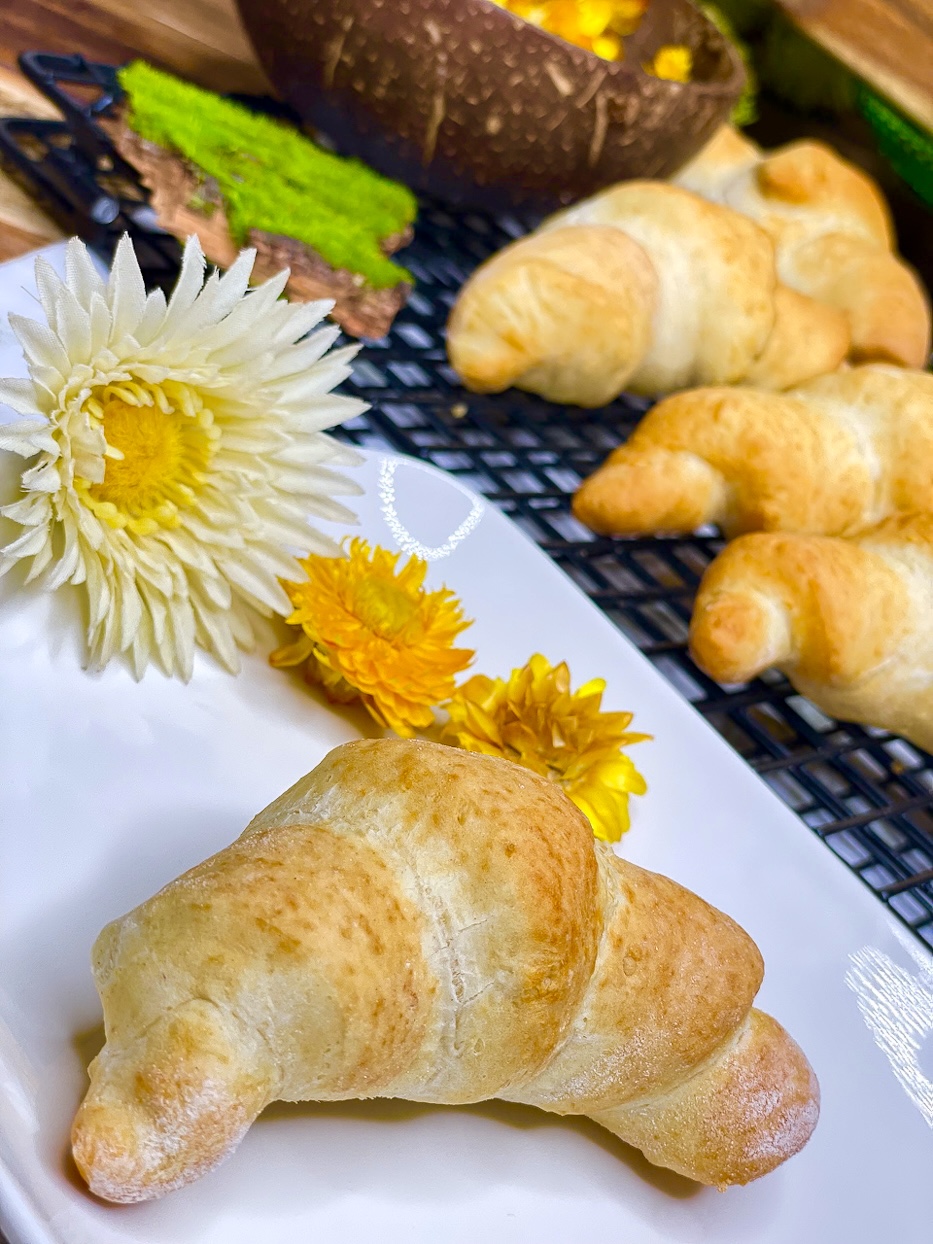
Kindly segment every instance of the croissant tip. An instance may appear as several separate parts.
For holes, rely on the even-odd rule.
[[[785,656],[784,645],[775,633],[773,611],[758,593],[733,590],[721,592],[698,602],[690,633],[690,651],[695,662],[716,681],[729,684],[746,682]]]

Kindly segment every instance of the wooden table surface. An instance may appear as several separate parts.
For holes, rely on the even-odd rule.
[[[778,0],[781,6],[803,30],[862,78],[933,133],[933,0]]]
[[[119,63],[138,54],[214,90],[266,94],[272,90],[250,47],[233,0],[0,0],[0,110],[6,113],[41,108],[16,70],[16,58],[23,51],[79,52],[93,59]],[[933,0],[777,0],[800,26],[909,113],[933,130]],[[54,225],[0,171],[0,258],[40,245],[58,235]],[[918,226],[909,220],[907,232],[916,240],[914,261],[926,272],[933,260],[919,234],[927,231],[927,215]],[[871,165],[875,153],[866,149],[863,160],[877,174],[885,171]],[[18,91],[26,93],[18,106],[9,102]],[[786,141],[787,135],[774,134],[770,142]],[[860,159],[859,152],[845,151],[852,158]],[[907,215],[916,209],[907,201]]]
[[[91,57],[114,62],[139,53],[214,89],[226,91],[263,92],[269,86],[247,40],[233,0],[0,0],[0,64],[14,66],[18,52],[28,49],[83,53]],[[933,0],[776,0],[804,30],[901,107],[933,130]]]
[[[15,68],[17,55],[25,49],[64,53],[79,52],[92,59],[118,63],[140,55],[217,91],[263,93],[270,89],[245,34],[233,0],[0,0],[0,64]]]

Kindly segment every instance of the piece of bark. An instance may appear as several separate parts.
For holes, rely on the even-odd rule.
[[[152,196],[152,206],[161,227],[183,240],[195,232],[208,259],[222,268],[231,266],[239,251],[230,231],[223,201],[216,183],[182,157],[142,138],[131,129],[123,116],[117,114],[100,122],[121,156],[136,169]],[[257,252],[253,281],[261,281],[289,266],[291,272],[286,291],[297,301],[335,300],[331,316],[350,336],[376,338],[384,336],[412,290],[406,282],[379,291],[366,286],[361,275],[332,267],[314,248],[294,239],[251,228],[247,239]],[[412,235],[410,230],[386,240],[384,249],[405,245]]]

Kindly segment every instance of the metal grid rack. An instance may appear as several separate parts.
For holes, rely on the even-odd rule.
[[[739,687],[720,687],[696,668],[685,649],[692,598],[704,569],[722,545],[714,532],[676,539],[613,540],[595,536],[573,519],[568,502],[575,488],[632,429],[649,404],[628,397],[596,412],[560,408],[516,391],[484,398],[465,392],[446,362],[442,333],[449,309],[466,276],[480,261],[525,230],[520,220],[454,212],[434,203],[423,203],[414,244],[401,257],[417,279],[417,288],[386,339],[367,343],[349,384],[372,408],[339,433],[360,444],[387,445],[454,473],[503,509],[547,552],[825,843],[923,940],[933,946],[933,757],[882,731],[831,721],[775,673]],[[23,70],[63,110],[63,122],[0,121],[0,152],[69,228],[82,234],[107,257],[124,229],[133,235],[149,280],[164,285],[172,278],[179,253],[176,241],[154,229],[146,194],[93,121],[119,94],[113,69],[72,57],[24,56]]]

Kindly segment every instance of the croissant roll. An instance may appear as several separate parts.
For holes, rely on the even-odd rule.
[[[744,682],[773,666],[785,672],[796,688],[831,716],[889,729],[933,751],[933,640],[929,624],[933,605],[933,514],[898,515],[851,539],[784,533],[760,533],[741,537],[723,551],[706,571],[697,597],[690,635],[691,651],[699,666],[720,683]]]
[[[819,378],[786,394],[767,394],[748,389],[700,389],[672,396],[650,410],[627,442],[611,454],[605,465],[582,483],[573,503],[575,515],[598,533],[624,535],[687,533],[706,523],[718,524],[728,536],[759,530],[846,534],[861,530],[896,512],[933,508],[933,374],[875,365],[849,369]]]
[[[643,250],[622,232],[606,227],[591,229],[569,228],[536,237],[533,248],[524,241],[513,243],[480,267],[471,279],[469,296],[460,296],[449,326],[449,351],[453,365],[475,391],[497,392],[520,380],[521,387],[548,395],[551,400],[591,407],[605,405],[623,389],[648,351],[659,294],[657,273]]]
[[[851,334],[851,359],[855,362],[880,361],[913,368],[925,367],[931,349],[931,317],[929,300],[914,271],[894,253],[895,240],[890,215],[882,193],[871,178],[822,143],[806,140],[766,153],[729,126],[724,126],[701,153],[677,175],[676,184],[742,213],[758,223],[774,241],[779,277],[784,284],[843,313]]]
[[[94,969],[104,1008],[107,1043],[90,1068],[91,1084],[72,1126],[76,1164],[94,1192],[114,1202],[144,1201],[194,1180],[226,1157],[267,1102],[392,1097],[435,1103],[473,1103],[496,1096],[563,1114],[587,1114],[658,1162],[694,1179],[724,1187],[762,1176],[804,1145],[817,1121],[819,1088],[803,1053],[777,1023],[751,1007],[763,973],[755,943],[732,921],[674,882],[625,863],[594,838],[588,822],[555,785],[511,763],[430,743],[378,740],[343,745],[256,818],[240,839],[104,930],[94,949]]]
[[[461,291],[448,325],[448,351],[453,367],[471,389],[489,393],[514,385],[556,401],[591,407],[604,405],[624,389],[651,395],[691,385],[747,382],[777,390],[837,368],[849,349],[849,331],[841,314],[779,284],[773,246],[763,230],[742,216],[664,182],[628,182],[550,218],[539,231],[508,246],[477,270]]]

